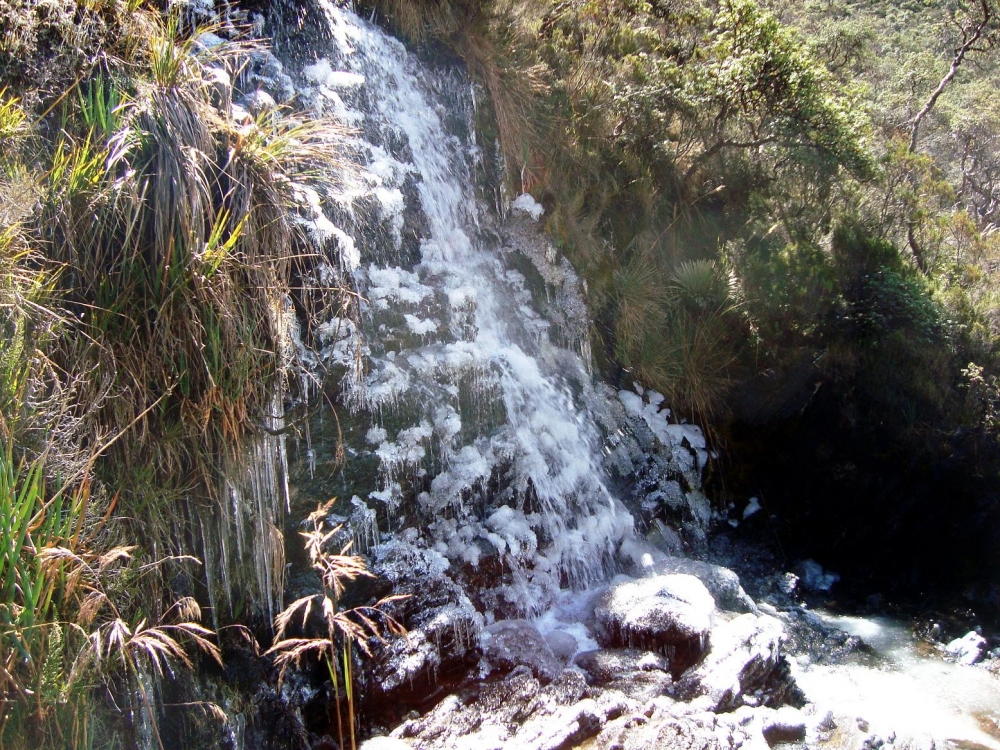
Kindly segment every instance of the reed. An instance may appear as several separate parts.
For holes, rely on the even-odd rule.
[[[275,664],[279,669],[279,683],[283,681],[289,667],[299,668],[308,660],[316,660],[326,665],[335,693],[340,746],[346,747],[341,710],[341,682],[346,703],[349,746],[355,748],[355,714],[353,672],[353,649],[355,645],[367,656],[371,656],[370,640],[377,641],[391,635],[405,635],[405,628],[384,610],[386,606],[405,597],[399,596],[386,597],[372,605],[342,609],[340,601],[348,585],[358,577],[372,577],[361,557],[348,554],[350,545],[334,553],[329,548],[331,540],[339,534],[343,527],[339,525],[328,528],[326,519],[335,500],[318,507],[308,518],[313,528],[302,534],[312,567],[319,575],[322,582],[322,592],[301,598],[290,604],[275,620],[276,641],[265,654],[274,656]],[[317,633],[309,621],[313,612],[320,614],[322,626]],[[294,628],[303,633],[297,637],[287,637]]]

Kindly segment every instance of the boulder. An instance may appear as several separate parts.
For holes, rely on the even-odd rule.
[[[747,613],[720,625],[712,633],[712,649],[703,662],[685,675],[670,691],[673,696],[686,701],[695,701],[699,708],[716,712],[730,711],[742,705],[777,707],[784,704],[803,706],[804,698],[791,675],[790,666],[781,651],[781,645],[784,635],[783,627],[777,619],[766,615],[760,617]]]
[[[981,659],[987,648],[987,641],[980,635],[974,631],[970,631],[965,636],[951,641],[944,648],[945,652],[955,658],[958,663],[968,665],[973,665]]]
[[[785,706],[781,707],[765,720],[762,733],[769,746],[773,746],[780,743],[799,742],[806,740],[807,728],[807,722],[801,711],[791,706]]]
[[[633,649],[599,649],[578,654],[573,662],[586,674],[588,684],[605,689],[618,690],[632,699],[643,701],[665,693],[672,683],[669,661],[664,657],[655,653]]]
[[[601,645],[607,647],[636,648],[660,653],[667,658],[671,672],[675,678],[699,661],[707,649],[715,611],[715,601],[699,579],[689,575],[671,574],[637,580],[618,577],[599,599],[595,608],[595,637]]]
[[[579,647],[576,637],[566,631],[557,629],[549,632],[544,635],[545,639],[556,658],[565,663],[571,659],[577,651]]]
[[[547,641],[533,624],[525,620],[498,620],[484,630],[482,641],[483,655],[490,665],[503,671],[510,671],[521,665],[527,666],[535,677],[547,684],[562,673],[562,665]]]
[[[806,559],[799,562],[795,567],[793,572],[798,578],[800,583],[808,592],[816,594],[821,593],[828,593],[834,585],[840,580],[840,576],[836,573],[825,571],[822,565],[811,559]]]
[[[743,589],[737,574],[728,568],[696,560],[673,556],[666,556],[660,559],[654,558],[652,569],[657,574],[684,574],[694,576],[702,582],[714,598],[717,607],[722,610],[741,613],[751,612],[757,614],[758,610],[756,605]]]
[[[620,702],[595,700],[587,695],[587,687],[581,674],[568,670],[547,686],[542,686],[526,667],[520,667],[500,681],[483,685],[477,696],[464,702],[456,695],[448,696],[425,716],[405,722],[392,733],[394,738],[408,741],[423,750],[463,748],[482,750],[504,750],[511,747],[520,750],[559,750],[576,746],[597,734],[607,721],[621,713]]]
[[[481,658],[482,616],[475,610],[464,590],[448,576],[449,562],[438,553],[413,543],[412,535],[404,533],[390,542],[380,545],[372,569],[377,576],[374,584],[387,590],[372,590],[373,598],[391,593],[405,596],[386,607],[386,612],[407,628],[407,635],[387,638],[377,643],[369,667],[368,690],[365,697],[367,711],[377,714],[386,711],[396,715],[410,708],[421,708],[464,682]]]

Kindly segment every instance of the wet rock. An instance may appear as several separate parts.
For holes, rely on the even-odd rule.
[[[765,740],[770,747],[780,743],[797,742],[805,740],[807,731],[807,722],[801,711],[791,706],[782,706],[764,721],[762,733]]]
[[[807,728],[807,732],[809,737],[817,742],[828,742],[832,739],[834,732],[839,728],[832,711],[828,710],[816,712],[816,706],[813,704],[806,709],[813,709],[813,714],[812,719]]]
[[[398,712],[408,707],[423,706],[462,682],[479,661],[482,618],[472,605],[463,589],[448,576],[448,560],[437,553],[414,544],[416,533],[404,532],[395,539],[379,547],[372,569],[380,586],[386,587],[387,591],[374,593],[379,596],[389,592],[407,597],[393,602],[386,611],[408,629],[408,636],[387,639],[378,645],[371,666],[370,689],[366,699],[372,712],[387,710]]]
[[[194,41],[194,48],[199,51],[205,51],[214,49],[223,45],[225,41],[222,37],[211,32],[206,31],[198,35]]]
[[[970,631],[965,636],[953,640],[944,647],[945,652],[953,657],[959,664],[973,665],[983,657],[987,647],[987,641],[980,635],[974,631]]]
[[[634,649],[602,649],[580,653],[573,662],[587,675],[588,684],[607,689],[616,689],[631,698],[642,701],[664,694],[672,683],[669,661],[663,656],[651,652]]]
[[[292,100],[296,94],[296,89],[289,75],[284,72],[283,64],[270,51],[253,51],[250,56],[248,67],[244,75],[249,85],[266,90],[277,102],[286,103]]]
[[[824,570],[823,566],[811,558],[798,562],[793,571],[798,578],[801,586],[811,593],[827,593],[841,579],[838,574]]]
[[[602,646],[611,647],[638,648],[661,653],[668,659],[671,673],[676,677],[701,659],[707,648],[715,610],[715,603],[710,593],[698,579],[690,575],[672,574],[638,580],[618,577],[599,599],[595,608],[595,637]]]
[[[545,639],[556,658],[563,662],[569,661],[577,651],[579,646],[577,639],[568,632],[561,630],[554,630],[545,634]]]
[[[574,659],[574,663],[586,673],[590,684],[605,685],[638,672],[651,671],[669,672],[670,664],[666,658],[658,654],[637,649],[623,648],[611,648],[582,652]]]
[[[777,710],[766,707],[741,706],[734,711],[715,716],[719,726],[717,732],[720,736],[727,730],[734,745],[744,750],[766,750],[786,742],[800,742],[807,737],[806,718],[799,710],[787,706]]]
[[[535,677],[546,683],[551,681],[561,674],[562,666],[547,641],[533,624],[525,620],[501,620],[487,627],[483,635],[483,653],[485,658],[491,665],[504,671],[510,671],[521,665],[527,666]]]
[[[702,582],[713,597],[716,605],[719,609],[739,613],[758,612],[757,606],[743,589],[737,574],[728,568],[696,560],[667,555],[662,557],[654,556],[651,568],[655,574],[682,574],[694,576]]]
[[[720,750],[734,747],[732,732],[720,729],[712,716],[679,716],[676,707],[666,698],[660,698],[650,702],[643,711],[629,713],[611,721],[603,728],[592,746],[598,750],[659,750],[668,748],[672,750]]]
[[[545,688],[526,667],[520,667],[499,682],[484,685],[477,696],[464,701],[458,695],[450,695],[425,716],[405,722],[392,733],[393,738],[405,740],[409,746],[425,750],[464,747],[480,750],[502,750],[507,747],[522,750],[556,750],[573,747],[596,735],[604,724],[623,711],[621,701],[589,698],[582,675],[569,669]]]
[[[783,611],[779,611],[772,607],[762,604],[760,609],[780,619],[784,625],[787,638],[784,650],[802,661],[824,664],[840,664],[860,654],[868,654],[872,651],[861,639],[826,623],[813,612],[796,607]]]
[[[711,651],[700,665],[683,676],[670,692],[673,696],[688,701],[695,701],[695,705],[703,709],[718,712],[730,711],[742,705],[777,707],[784,704],[804,705],[804,698],[791,676],[790,665],[780,650],[784,632],[780,621],[770,616],[757,616],[747,613],[713,629]]]

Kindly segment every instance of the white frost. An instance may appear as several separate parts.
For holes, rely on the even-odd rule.
[[[512,208],[517,211],[523,212],[530,216],[533,220],[538,221],[540,217],[544,214],[544,209],[529,193],[521,193],[512,203]]]

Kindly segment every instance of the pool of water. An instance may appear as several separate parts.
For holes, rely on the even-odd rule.
[[[832,711],[838,727],[826,747],[857,749],[869,731],[887,739],[894,731],[898,747],[902,742],[916,740],[917,747],[929,747],[932,739],[936,747],[1000,750],[1000,679],[982,668],[946,662],[933,648],[913,639],[907,623],[881,617],[847,617],[816,611],[825,622],[862,639],[875,651],[874,657],[860,657],[853,663],[833,665],[801,664],[796,679],[808,698],[822,711]]]

